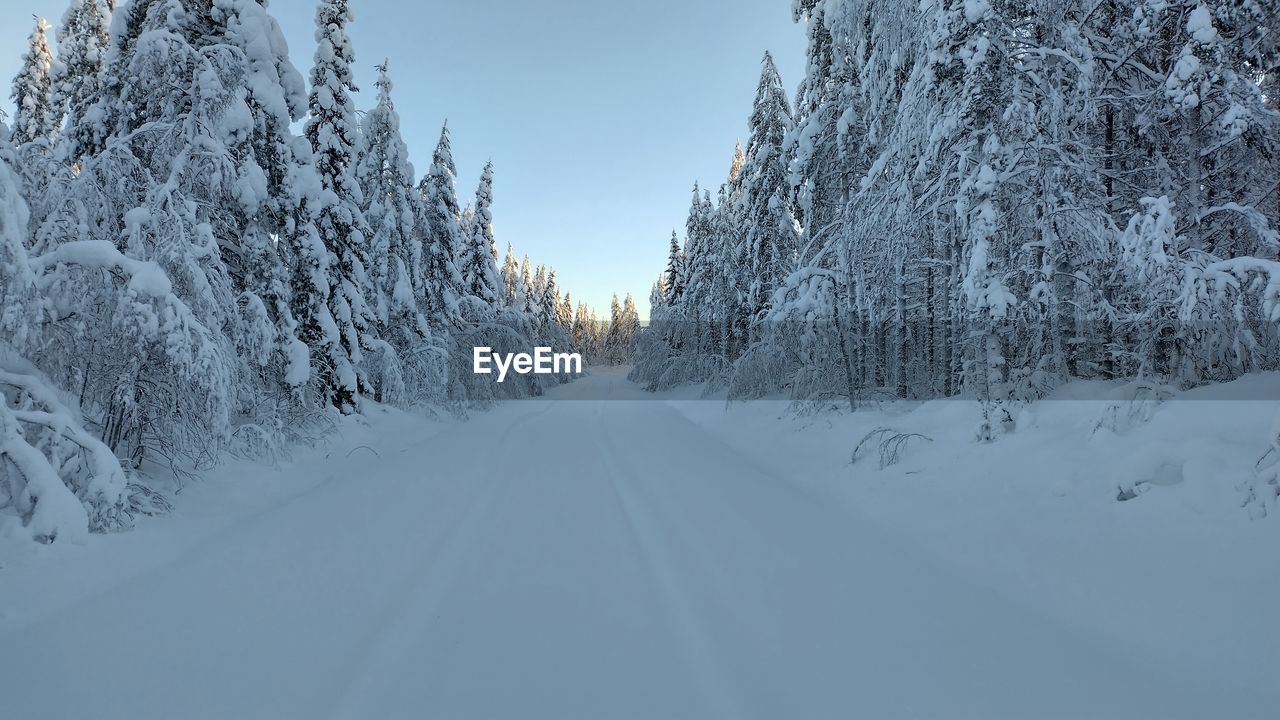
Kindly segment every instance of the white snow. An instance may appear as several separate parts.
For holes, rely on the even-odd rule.
[[[129,288],[142,295],[157,298],[166,298],[172,291],[172,285],[164,271],[153,262],[137,260],[123,255],[109,242],[98,240],[85,240],[65,242],[46,255],[31,259],[31,266],[40,271],[59,264],[70,264],[92,267],[112,268],[129,276]]]
[[[966,21],[971,24],[979,22],[990,12],[991,8],[989,0],[964,0],[964,12]]]
[[[1280,635],[1273,611],[1280,584],[1275,519],[1250,521],[1236,488],[1268,445],[1275,403],[1248,400],[1277,394],[1280,375],[1258,376],[1160,404],[1120,433],[1097,425],[1115,403],[1077,398],[1126,397],[1132,388],[1077,383],[1023,413],[1014,432],[989,445],[972,442],[979,411],[970,402],[942,401],[842,415],[795,417],[778,401],[737,405],[691,400],[696,388],[654,398],[623,379],[626,370],[600,370],[541,399],[507,403],[464,422],[433,423],[371,405],[366,418],[348,418],[332,440],[275,470],[236,464],[186,488],[172,516],[146,520],[129,533],[91,537],[84,546],[0,540],[0,678],[6,716],[18,718],[436,717],[445,718],[1260,718],[1272,716],[1280,698],[1274,679]],[[894,466],[848,456],[863,434],[882,425],[925,434]],[[1154,483],[1133,500],[1116,502],[1117,487]]]
[[[1212,23],[1212,16],[1208,8],[1203,5],[1199,5],[1188,15],[1187,31],[1197,42],[1207,45],[1216,42],[1219,37],[1216,29]]]

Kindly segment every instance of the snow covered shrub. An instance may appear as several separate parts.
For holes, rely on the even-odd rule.
[[[632,366],[627,378],[650,391],[660,391],[684,385],[723,380],[732,369],[729,361],[717,353],[707,351],[697,352],[690,350],[676,352],[675,346],[688,347],[699,336],[692,323],[665,320],[648,329],[638,332],[632,340],[629,358]]]
[[[1146,381],[1134,381],[1118,389],[1115,394],[1119,399],[1108,402],[1094,427],[1094,432],[1105,429],[1117,434],[1124,434],[1134,428],[1150,421],[1159,407],[1177,395],[1178,387]]]
[[[751,346],[734,365],[728,385],[727,399],[731,401],[739,400],[743,401],[761,398],[771,394],[783,391],[786,387],[787,369],[794,366],[793,357],[785,348],[766,342]]]
[[[47,329],[41,322],[42,261],[30,262],[24,243],[29,215],[21,196],[19,179],[10,166],[16,160],[5,138],[7,131],[0,123],[0,494],[0,510],[9,505],[16,509],[25,532],[39,542],[81,538],[88,531],[106,531],[129,525],[134,512],[144,510],[149,504],[132,491],[126,475],[113,452],[85,428],[76,404],[57,390],[54,384],[22,357],[47,345]]]
[[[363,353],[362,373],[368,383],[370,397],[377,402],[403,407],[407,405],[409,400],[399,353],[390,343],[375,337],[368,337],[363,340],[366,347]]]
[[[1169,197],[1142,198],[1140,212],[1134,215],[1119,239],[1120,258],[1116,270],[1116,282],[1123,290],[1116,304],[1121,313],[1115,326],[1129,349],[1128,359],[1137,375],[1154,375],[1181,383],[1188,382],[1194,375],[1188,355],[1190,339],[1182,333],[1197,300],[1196,296],[1187,292],[1194,281],[1193,266],[1182,261],[1177,252],[1182,240],[1175,233],[1176,217]]]
[[[229,433],[233,349],[225,339],[207,327],[175,292],[164,272],[154,263],[127,258],[104,240],[67,242],[48,254],[32,260],[41,294],[48,299],[48,313],[73,320],[55,324],[56,329],[31,356],[41,366],[61,369],[55,380],[77,392],[81,402],[100,416],[105,441],[117,452],[139,463],[148,449],[171,461],[185,457],[199,464],[212,462]]]
[[[150,514],[168,507],[162,498],[130,480],[113,452],[84,426],[80,411],[40,373],[12,355],[0,358],[0,395],[5,401],[0,413],[0,454],[9,458],[13,464],[0,464],[0,484],[7,485],[7,492],[33,539],[49,543],[60,536],[78,539],[85,531],[106,532],[130,527],[136,514]],[[67,498],[79,503],[79,509],[73,509]]]
[[[821,405],[835,398],[843,398],[850,409],[856,408],[858,391],[851,349],[853,345],[851,313],[842,307],[838,299],[847,289],[847,282],[843,274],[820,268],[805,268],[791,275],[774,296],[767,323],[765,341],[794,354],[794,362],[787,371],[793,401],[800,404]]]
[[[665,390],[685,385],[696,384],[716,380],[730,373],[731,365],[723,358],[715,354],[705,353],[694,355],[678,355],[668,359],[660,376],[646,387],[652,390]]]
[[[1280,261],[1253,257],[1242,257],[1212,263],[1204,270],[1212,282],[1208,301],[1224,310],[1217,315],[1223,323],[1229,322],[1233,333],[1224,333],[1225,344],[1219,362],[1240,372],[1253,371],[1269,367],[1267,360],[1280,354],[1280,333],[1275,332],[1280,323]]]
[[[1280,412],[1273,417],[1270,435],[1270,446],[1255,465],[1254,476],[1244,483],[1243,489],[1246,494],[1244,505],[1254,517],[1267,517],[1280,502]]]
[[[628,375],[628,379],[648,389],[656,389],[654,385],[665,371],[668,361],[675,355],[671,345],[659,325],[641,331],[633,342],[631,359],[632,367]]]
[[[881,427],[873,430],[863,437],[855,447],[851,454],[851,464],[856,463],[864,449],[870,446],[875,446],[878,452],[879,462],[879,469],[884,469],[898,463],[910,443],[916,440],[928,442],[933,442],[932,438],[918,433],[901,432],[889,427]]]
[[[88,531],[89,521],[85,507],[58,475],[46,457],[25,440],[16,417],[8,407],[0,407],[0,489],[4,490],[0,498],[0,511],[10,504],[16,508],[23,528],[36,542],[49,543],[59,538],[72,541],[83,540]]]

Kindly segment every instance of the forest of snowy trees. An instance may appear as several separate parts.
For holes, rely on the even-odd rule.
[[[206,468],[227,453],[270,456],[323,431],[333,412],[356,413],[365,399],[398,406],[456,411],[498,399],[534,394],[563,377],[521,377],[500,385],[470,372],[473,345],[520,353],[538,344],[606,360],[629,344],[631,326],[615,306],[612,326],[560,291],[553,270],[516,261],[511,247],[501,268],[492,227],[493,167],[485,167],[473,204],[460,205],[447,126],[421,179],[408,161],[387,62],[380,65],[371,110],[357,114],[348,0],[319,0],[309,83],[292,63],[277,23],[259,0],[72,0],[50,46],[50,25],[38,19],[13,86],[14,114],[0,125],[0,427],[0,510],[16,511],[33,539],[45,542],[128,526],[133,517],[165,506],[149,477]]]
[[[983,401],[987,438],[1009,420],[1008,404],[1036,399],[1068,379],[1146,377],[1181,387],[1233,379],[1246,372],[1280,367],[1280,236],[1280,16],[1275,3],[1255,0],[793,0],[794,18],[807,29],[807,69],[793,103],[768,55],[750,117],[750,136],[715,197],[695,187],[682,244],[673,235],[669,265],[654,289],[653,325],[637,346],[633,377],[654,388],[708,379],[740,399],[781,391],[804,401],[856,404],[868,396],[915,398],[966,396]]]

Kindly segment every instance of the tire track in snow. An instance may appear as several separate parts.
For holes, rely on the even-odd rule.
[[[361,720],[367,716],[361,709],[375,689],[378,681],[395,674],[396,670],[429,633],[438,612],[455,585],[457,577],[471,551],[484,537],[484,519],[490,515],[500,499],[511,488],[512,476],[505,472],[494,472],[503,456],[495,452],[482,455],[488,459],[480,470],[457,482],[471,482],[480,485],[453,526],[440,541],[435,552],[418,557],[390,595],[390,599],[380,615],[382,619],[361,652],[353,655],[344,674],[338,677],[350,677],[328,714],[333,720]],[[499,447],[518,429],[550,411],[550,405],[517,418],[507,426],[494,443]]]
[[[608,395],[597,407],[596,422],[592,424],[591,436],[624,516],[631,530],[645,566],[654,581],[656,595],[665,611],[676,646],[683,655],[683,660],[697,687],[704,689],[709,708],[706,714],[700,713],[692,717],[738,719],[752,717],[726,671],[713,641],[698,616],[695,604],[685,589],[690,586],[679,577],[675,551],[667,545],[666,534],[653,512],[647,508],[630,485],[635,482],[634,477],[618,459],[618,453],[607,441],[603,427],[604,411],[609,401]]]

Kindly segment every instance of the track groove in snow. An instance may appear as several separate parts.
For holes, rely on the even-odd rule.
[[[657,517],[640,499],[635,489],[636,479],[618,459],[618,452],[611,447],[603,429],[606,400],[598,405],[597,419],[591,434],[621,508],[661,598],[673,636],[678,639],[682,657],[692,680],[703,693],[708,704],[705,717],[749,717],[725,671],[723,660],[700,622],[695,602],[687,596],[688,578],[682,578],[674,571],[679,567],[678,556],[666,539],[670,534],[657,522]]]
[[[419,555],[406,548],[408,557],[417,558],[390,599],[390,604],[379,613],[380,623],[361,652],[352,655],[347,675],[350,679],[330,716],[336,720],[361,718],[360,703],[374,690],[379,679],[393,672],[411,652],[415,643],[429,642],[431,625],[435,621],[439,607],[454,586],[451,582],[477,542],[498,496],[509,489],[512,479],[498,464],[500,456],[491,453],[481,460],[485,471],[474,476],[474,497],[435,551]],[[518,429],[544,414],[545,410],[518,419],[509,425],[496,442],[499,447]]]

